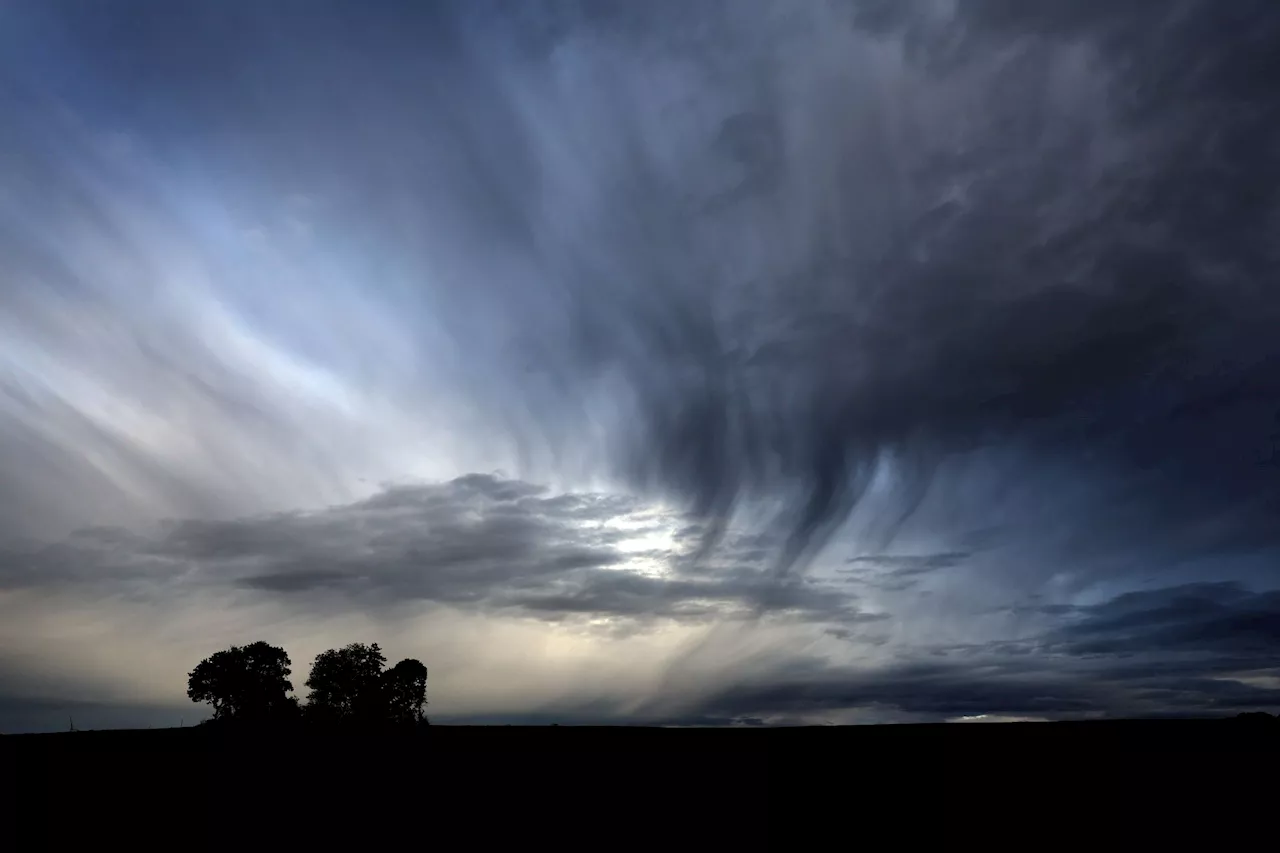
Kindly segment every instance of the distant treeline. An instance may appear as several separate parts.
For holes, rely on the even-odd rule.
[[[388,670],[380,646],[355,643],[317,655],[305,684],[309,691],[304,703],[291,694],[291,659],[283,649],[261,641],[242,646],[233,646],[201,661],[189,674],[187,695],[194,702],[208,702],[213,708],[212,724],[313,724],[339,726],[386,726],[407,727],[425,725],[427,668],[417,659],[403,659]]]
[[[1266,723],[1280,722],[1280,716],[1273,716],[1265,712],[1259,711],[1239,713],[1234,719],[1249,722],[1268,722]]]

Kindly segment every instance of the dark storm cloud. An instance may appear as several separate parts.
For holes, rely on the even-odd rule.
[[[1280,602],[1275,591],[1256,591],[1234,582],[1190,583],[1120,594],[1093,605],[1038,606],[1039,619],[1017,637],[966,643],[914,644],[862,666],[839,665],[814,658],[746,676],[685,706],[683,719],[757,719],[805,722],[857,719],[870,711],[889,719],[924,721],[963,718],[1204,717],[1280,708],[1280,632]],[[825,629],[827,634],[864,650],[884,643],[883,635],[861,633],[851,619],[845,627]]]
[[[669,570],[682,556],[676,551],[624,547],[628,541],[662,528],[664,520],[633,500],[595,494],[550,494],[545,488],[488,475],[468,475],[445,484],[391,487],[361,502],[310,513],[292,513],[219,521],[184,520],[167,523],[152,537],[113,529],[85,529],[61,543],[12,548],[0,554],[0,588],[43,590],[85,585],[110,594],[137,589],[159,599],[201,587],[234,585],[258,593],[284,596],[295,605],[318,608],[395,605],[423,601],[558,620],[567,618],[706,621],[740,614],[747,607],[804,621],[857,619],[854,595],[809,581],[778,584],[762,572],[764,560],[743,561],[697,577],[671,576]]]
[[[956,667],[917,665],[863,676],[834,672],[821,679],[783,679],[767,685],[736,687],[706,703],[706,714],[722,716],[823,713],[864,707],[889,706],[905,714],[930,716],[936,718],[976,714],[1049,715],[1063,716],[1105,709],[1103,705],[1079,684],[1072,684],[1053,677],[1031,674],[1013,678],[994,678]]]
[[[720,718],[793,716],[810,722],[868,710],[888,713],[891,718],[923,721],[982,716],[1069,719],[1085,716],[1138,717],[1232,715],[1246,710],[1280,708],[1280,668],[1275,667],[1275,637],[1267,639],[1265,654],[1258,654],[1259,645],[1186,642],[1163,648],[1156,644],[1162,637],[1201,637],[1200,622],[1190,617],[1181,624],[1162,622],[1161,635],[1151,634],[1145,643],[1122,644],[1083,641],[1069,649],[1059,646],[1051,634],[1023,643],[989,643],[978,646],[934,649],[936,663],[908,662],[865,668],[832,667],[796,673],[785,671],[747,678],[696,703],[690,714]]]
[[[1070,654],[1079,655],[1199,652],[1220,655],[1229,660],[1254,655],[1259,664],[1271,663],[1280,647],[1280,591],[1252,592],[1235,583],[1198,583],[1124,594],[1104,604],[1071,609],[1072,622],[1057,635]]]
[[[899,493],[876,529],[885,538],[917,507],[942,457],[995,441],[1024,456],[1022,477],[1036,478],[1038,458],[1079,458],[1078,477],[1101,484],[1127,539],[1171,540],[1188,551],[1272,547],[1278,496],[1270,460],[1278,398],[1274,329],[1280,307],[1269,283],[1274,264],[1277,123],[1267,81],[1275,81],[1276,16],[1257,4],[1236,13],[1202,2],[1175,9],[1157,3],[1119,11],[1096,4],[1064,17],[1044,4],[963,6],[958,23],[929,16],[929,4],[902,4],[901,26],[882,28],[877,37],[906,39],[906,57],[890,71],[902,92],[868,91],[848,65],[840,87],[811,95],[829,115],[803,132],[776,87],[742,95],[744,114],[724,108],[721,136],[732,160],[753,159],[736,203],[713,214],[681,203],[708,174],[666,175],[646,152],[629,152],[605,220],[594,230],[612,268],[629,266],[605,288],[599,271],[554,267],[569,292],[581,351],[549,366],[567,390],[590,373],[586,365],[611,365],[627,378],[639,407],[628,468],[639,480],[672,489],[712,518],[729,513],[738,497],[771,493],[799,481],[782,564],[811,552],[868,490],[879,453],[894,452]],[[750,296],[712,247],[766,232]],[[803,213],[812,227],[803,251],[785,247],[781,217]],[[961,121],[927,98],[949,92],[972,99]],[[801,189],[825,156],[827,190],[820,202]],[[915,120],[933,123],[933,138],[896,124],[886,100]],[[737,47],[731,23],[707,37]],[[762,62],[786,56],[791,43],[780,37],[775,55],[751,54]],[[1216,524],[1183,537],[1178,530],[1212,517]],[[872,48],[854,29],[845,46]],[[727,67],[745,72],[751,62],[735,56]],[[1104,515],[1080,523],[1106,528]]]
[[[1085,677],[1064,677],[1059,673],[1030,671],[997,678],[982,670],[953,667],[913,667],[868,674],[833,672],[823,680],[782,679],[767,685],[736,687],[710,699],[699,713],[726,720],[742,717],[766,718],[790,715],[809,722],[838,712],[864,709],[887,710],[903,719],[930,721],[978,716],[1070,719],[1085,717],[1145,717],[1233,715],[1247,710],[1280,708],[1280,689],[1259,687],[1227,679],[1203,678],[1150,679],[1132,682],[1108,681],[1097,672]]]
[[[768,494],[799,481],[782,566],[812,551],[868,490],[879,453],[895,452],[901,499],[884,513],[879,533],[888,538],[919,503],[942,457],[995,441],[1027,455],[1023,476],[1036,477],[1036,458],[1083,455],[1078,475],[1108,485],[1110,502],[1128,504],[1153,540],[1212,513],[1229,517],[1188,549],[1271,546],[1277,495],[1269,466],[1277,395],[1273,328],[1279,306],[1267,283],[1274,260],[1275,107],[1262,80],[1274,80],[1275,17],[1256,4],[1229,14],[1208,3],[1115,10],[1098,4],[1060,15],[1048,4],[965,6],[958,21],[940,18],[923,2],[881,20],[875,37],[905,48],[888,67],[866,60],[902,88],[892,94],[858,81],[852,57],[801,107],[784,102],[785,77],[705,101],[707,124],[721,123],[701,168],[672,174],[644,144],[643,118],[622,120],[616,170],[592,177],[614,181],[604,219],[574,239],[595,238],[601,257],[586,258],[581,245],[550,244],[571,254],[542,257],[568,294],[569,339],[579,351],[516,350],[550,372],[568,396],[600,365],[622,372],[639,408],[625,459],[634,478],[684,495],[696,511],[721,519],[741,496]],[[783,35],[764,53],[726,12],[704,37],[730,54],[719,71],[743,74],[800,48]],[[659,43],[651,27],[601,23],[598,38]],[[763,240],[743,274],[716,251],[744,239]],[[788,247],[781,216],[808,216],[804,248]],[[874,50],[852,3],[855,14],[843,48]],[[739,172],[730,201],[710,186],[716,169]],[[949,94],[970,98],[962,117],[947,114],[934,100]],[[819,171],[826,168],[822,198],[804,194]],[[899,109],[930,130],[899,124],[888,103]],[[616,140],[595,128],[590,144],[610,147]],[[527,334],[541,340],[546,330],[535,321]],[[712,211],[688,198],[716,199]],[[671,56],[690,59],[674,41]]]

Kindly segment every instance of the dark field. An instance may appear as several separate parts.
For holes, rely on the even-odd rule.
[[[429,752],[453,758],[477,753],[524,754],[595,752],[602,747],[656,757],[675,754],[740,755],[761,761],[782,762],[817,760],[834,750],[851,751],[867,760],[886,760],[907,754],[926,760],[998,750],[1003,760],[1016,761],[1025,749],[1067,758],[1099,751],[1151,756],[1206,755],[1228,759],[1233,756],[1270,754],[1280,750],[1280,719],[1266,720],[1139,720],[1039,723],[964,724],[815,727],[668,728],[617,726],[499,726],[435,725],[415,734],[319,734],[286,730],[250,732],[219,731],[202,727],[94,731],[0,736],[0,756],[17,761],[71,760],[91,762],[119,755],[200,756],[207,760],[250,760],[262,750],[311,751],[323,745],[345,756],[374,756],[383,748]]]
[[[706,746],[750,743],[764,749],[833,740],[873,749],[940,743],[960,747],[996,742],[1079,747],[1085,741],[1135,748],[1176,746],[1212,750],[1254,748],[1280,735],[1280,718],[1260,721],[1229,719],[1203,720],[1138,720],[1032,723],[779,727],[695,728],[668,728],[637,726],[572,726],[435,725],[410,738],[444,748],[504,745],[541,748],[562,744],[592,744],[601,737],[624,744],[673,746],[694,742]],[[61,750],[73,745],[91,750],[146,747],[202,749],[234,742],[238,735],[198,726],[180,728],[86,731],[39,734],[0,735],[0,744],[6,751]],[[285,731],[272,734],[288,741],[303,740],[313,736]],[[344,736],[347,743],[395,736],[374,735]]]
[[[1255,802],[1275,804],[1280,763],[1280,722],[1219,720],[763,729],[693,729],[434,726],[419,735],[234,734],[182,729],[0,736],[5,802],[33,821],[44,840],[4,849],[62,849],[81,833],[184,833],[183,849],[258,849],[267,839],[314,838],[318,849],[385,849],[404,833],[421,841],[463,833],[460,846],[494,850],[553,832],[557,847],[622,849],[658,845],[675,849],[807,849],[852,825],[870,822],[902,838],[1015,830],[974,822],[995,814],[1059,814],[1082,820],[1162,814],[1165,828],[1208,819],[1229,835],[1266,815]]]

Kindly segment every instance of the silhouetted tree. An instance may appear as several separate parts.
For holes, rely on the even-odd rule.
[[[310,689],[306,708],[308,716],[320,722],[373,722],[387,719],[386,704],[382,688],[382,677],[385,660],[377,643],[370,645],[354,643],[339,649],[326,651],[317,656],[305,685]]]
[[[194,702],[207,702],[213,705],[215,719],[259,720],[289,715],[297,710],[296,701],[285,695],[294,688],[288,678],[291,673],[289,657],[283,649],[259,641],[242,647],[234,646],[203,660],[189,673],[188,696]]]
[[[416,659],[404,659],[383,674],[383,689],[389,721],[404,724],[421,722],[423,718],[423,708],[426,703],[427,667]]]

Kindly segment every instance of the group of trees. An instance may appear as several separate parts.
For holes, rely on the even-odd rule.
[[[293,690],[290,659],[283,649],[260,641],[223,650],[200,662],[189,674],[188,695],[193,702],[208,702],[213,708],[215,721],[284,722],[305,720],[323,724],[411,725],[425,722],[427,668],[418,660],[406,659],[385,670],[386,660],[377,644],[355,643],[317,655],[305,685],[309,690],[305,704],[289,694]]]

